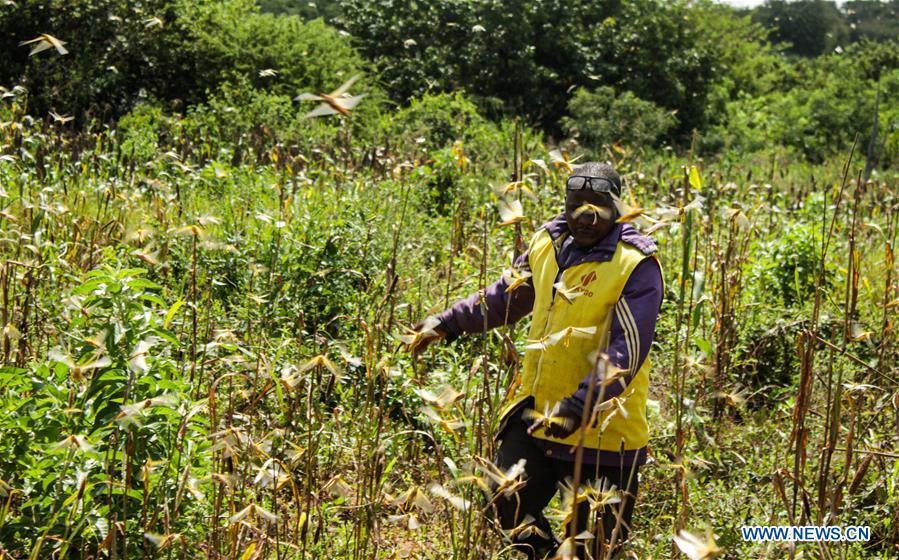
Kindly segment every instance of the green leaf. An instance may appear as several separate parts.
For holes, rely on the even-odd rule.
[[[73,295],[85,295],[93,293],[101,288],[105,287],[108,282],[105,280],[98,279],[94,279],[86,282],[72,290]]]
[[[153,290],[163,290],[162,286],[159,285],[149,280],[142,278],[138,278],[130,280],[126,283],[128,287],[134,290],[146,289]]]
[[[42,488],[45,493],[50,486],[50,485],[58,481],[59,472],[54,471],[49,473],[49,474],[42,478],[41,483]]]
[[[382,476],[385,480],[387,475],[391,472],[398,459],[398,457],[394,457],[388,464],[385,469]]]
[[[22,385],[28,382],[27,374],[29,370],[13,367],[4,367],[0,369],[0,388],[4,388],[8,389]]]
[[[708,356],[712,356],[712,347],[711,343],[707,340],[703,339],[693,339],[697,347]]]
[[[702,304],[706,301],[702,298],[695,306],[692,313],[692,325],[694,329],[698,328],[701,319],[702,313]]]
[[[154,329],[154,333],[161,338],[176,346],[180,345],[180,342],[177,338],[171,331],[163,329]]]
[[[142,276],[146,274],[147,270],[142,268],[131,268],[129,269],[125,269],[120,271],[116,274],[116,278],[121,279],[132,277]]]
[[[146,293],[142,293],[137,297],[142,300],[148,301],[157,305],[161,307],[165,307],[166,303],[163,299],[153,294]]]
[[[172,320],[177,312],[181,307],[185,305],[185,300],[179,300],[171,306],[166,314],[166,317],[163,326],[166,329],[168,329]]]
[[[110,276],[109,271],[105,269],[97,269],[89,272],[86,275],[87,278],[92,278],[101,279],[108,282],[114,280],[114,278]]]

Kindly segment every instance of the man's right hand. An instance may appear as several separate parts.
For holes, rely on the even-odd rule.
[[[415,324],[412,328],[416,333],[420,333],[411,344],[406,344],[406,350],[412,353],[413,358],[417,358],[429,345],[435,341],[446,337],[447,333],[438,327],[429,328],[426,321]]]

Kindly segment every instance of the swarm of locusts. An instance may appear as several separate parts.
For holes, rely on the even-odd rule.
[[[0,558],[123,558],[295,559],[314,558],[513,558],[509,540],[543,531],[530,517],[509,532],[498,525],[493,512],[496,496],[513,496],[527,483],[521,464],[502,470],[493,462],[498,415],[525,351],[575,343],[596,333],[577,327],[528,340],[526,322],[432,348],[428,354],[406,353],[436,325],[415,323],[505,275],[515,291],[531,273],[508,267],[540,225],[555,215],[577,151],[550,146],[522,126],[494,126],[475,149],[461,137],[436,154],[418,143],[349,134],[361,97],[348,94],[356,75],[330,94],[301,94],[295,107],[312,139],[288,145],[260,128],[238,139],[200,135],[173,119],[145,158],[134,137],[110,129],[77,132],[61,115],[28,115],[25,91],[4,91],[0,117]],[[599,155],[619,168],[627,185],[622,220],[656,239],[666,295],[657,329],[648,411],[651,437],[634,529],[623,553],[632,557],[891,557],[899,552],[899,376],[895,324],[899,303],[894,252],[898,217],[896,173],[863,177],[859,151],[815,167],[787,160],[704,161],[690,154],[638,154],[619,147]],[[872,540],[858,543],[755,543],[739,539],[741,525],[870,525]],[[591,484],[567,487],[549,509],[556,530],[580,502],[600,509],[620,503],[619,489]],[[596,538],[589,526],[556,550],[570,558],[576,542]],[[581,288],[560,282],[554,290],[569,302],[585,296]],[[34,51],[65,48],[49,35],[30,42]],[[550,410],[534,410],[529,417],[549,425],[556,421]],[[616,398],[596,412],[627,414]],[[607,384],[622,376],[609,368]],[[305,100],[321,102],[306,113]]]

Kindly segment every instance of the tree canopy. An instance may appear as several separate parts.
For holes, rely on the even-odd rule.
[[[380,111],[407,106],[426,95],[463,95],[487,118],[521,117],[557,142],[572,138],[591,150],[608,143],[689,146],[698,132],[701,149],[709,152],[782,146],[817,160],[844,148],[856,133],[866,134],[874,120],[873,98],[881,83],[880,121],[887,132],[896,118],[893,85],[898,64],[899,2],[850,1],[841,8],[828,0],[770,0],[754,10],[737,10],[710,0],[511,0],[505,3],[494,0],[329,0],[314,2],[291,0],[150,0],[138,4],[117,0],[51,0],[47,2],[7,4],[0,11],[0,43],[9,55],[0,60],[0,85],[26,87],[31,114],[75,115],[75,126],[114,122],[140,103],[158,104],[164,111],[179,113],[207,104],[224,90],[229,98],[271,99],[279,114],[290,108],[289,100],[300,93],[330,91],[354,75],[364,75],[353,90],[370,96],[363,113],[376,120]],[[382,125],[355,119],[357,132],[377,135]]]

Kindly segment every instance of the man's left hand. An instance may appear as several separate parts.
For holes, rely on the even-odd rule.
[[[565,439],[575,432],[580,427],[581,421],[580,411],[576,409],[564,401],[560,401],[553,408],[549,415],[541,419],[534,422],[528,429],[528,433],[532,435],[538,429],[543,428],[545,435],[557,439]]]

